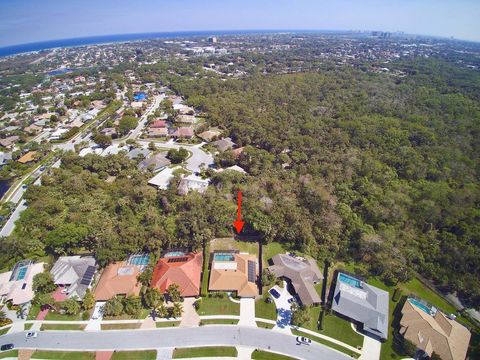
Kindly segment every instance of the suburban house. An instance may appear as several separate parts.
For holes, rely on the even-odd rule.
[[[38,133],[38,132],[42,130],[42,128],[41,127],[34,124],[31,125],[24,128],[24,132],[25,132],[30,135],[34,135]]]
[[[109,136],[113,137],[117,136],[117,132],[116,128],[110,127],[108,127],[101,130],[100,133],[106,136]]]
[[[258,265],[256,256],[246,253],[241,253],[229,251],[213,252],[209,283],[209,291],[227,291],[236,292],[239,297],[256,297],[258,294],[258,288],[256,283],[258,274]]]
[[[469,330],[437,309],[419,300],[412,298],[408,298],[401,311],[402,315],[400,322],[400,334],[420,349],[430,356],[434,352],[440,356],[442,360],[465,360],[471,335]]]
[[[64,288],[63,292],[67,294],[68,298],[76,298],[79,300],[83,299],[86,291],[90,286],[97,268],[95,259],[90,256],[61,256],[55,263],[50,272],[54,280],[55,284]]]
[[[9,136],[9,137],[2,139],[0,139],[0,145],[6,148],[8,148],[12,146],[19,140],[19,136]]]
[[[191,139],[194,135],[194,132],[192,128],[190,127],[179,127],[172,133],[172,137],[177,138]]]
[[[208,187],[209,183],[209,181],[193,175],[189,175],[181,179],[177,189],[179,195],[184,195],[188,194],[189,191],[195,191],[201,194],[205,193]]]
[[[333,311],[363,325],[363,330],[376,336],[382,339],[387,339],[388,333],[388,320],[389,294],[385,291],[364,282],[352,276],[339,272],[337,276],[335,289],[332,304]]]
[[[143,159],[147,157],[150,153],[150,150],[141,148],[136,148],[128,152],[126,156],[131,160],[140,158]]]
[[[0,152],[0,167],[1,167],[6,164],[12,160],[12,153],[8,152],[7,153],[3,152]]]
[[[134,295],[139,295],[142,286],[137,281],[137,276],[141,271],[141,267],[125,261],[110,264],[105,268],[95,289],[95,299],[98,301],[106,301],[117,295],[125,296]]]
[[[219,151],[223,152],[227,150],[232,149],[236,144],[231,140],[232,139],[228,137],[216,141],[212,143]]]
[[[17,161],[23,164],[25,164],[34,161],[36,156],[37,152],[33,151],[29,151],[18,159]]]
[[[171,168],[167,167],[160,171],[153,177],[147,183],[158,188],[164,190],[168,189],[170,182],[174,177],[173,173],[179,167],[173,168]]]
[[[152,128],[165,128],[166,126],[166,121],[164,120],[156,120],[152,122],[149,127]]]
[[[176,122],[178,123],[189,124],[191,125],[196,123],[197,122],[197,118],[193,115],[178,115],[176,118]]]
[[[211,141],[219,136],[220,136],[221,132],[220,130],[211,130],[213,129],[202,132],[198,135],[202,140],[210,142]]]
[[[154,128],[150,127],[147,132],[146,135],[149,137],[167,137],[168,135],[168,129],[164,127]]]
[[[44,263],[35,263],[30,260],[24,260],[19,262],[13,267],[12,271],[0,274],[0,297],[5,301],[10,301],[15,305],[19,305],[30,302],[34,298],[34,293],[32,289],[32,285],[34,276],[44,271]]]
[[[273,266],[268,267],[270,271],[280,278],[285,278],[289,280],[294,288],[302,304],[306,305],[319,304],[321,299],[314,285],[320,282],[323,278],[315,260],[311,259],[301,259],[285,254],[279,254],[272,257]]]
[[[162,258],[159,259],[154,270],[150,287],[159,289],[161,293],[165,293],[171,284],[178,284],[181,297],[187,297],[198,296],[200,293],[203,258],[201,253],[190,252],[186,254],[178,253],[167,254]]]
[[[139,163],[138,168],[140,170],[150,170],[154,172],[160,171],[166,167],[171,164],[170,160],[165,157],[165,155],[161,154],[156,154],[147,158]]]

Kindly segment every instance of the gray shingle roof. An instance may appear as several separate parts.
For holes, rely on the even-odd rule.
[[[82,300],[89,285],[81,284],[82,279],[89,266],[96,266],[96,262],[94,258],[90,256],[80,257],[82,256],[61,256],[56,262],[50,271],[53,277],[55,284],[60,285],[68,285],[69,299],[75,296]]]
[[[388,335],[388,320],[389,294],[385,291],[354,278],[353,279],[358,281],[358,287],[349,282],[344,281],[339,278],[342,276],[352,279],[352,277],[342,273],[338,273],[332,306],[332,310],[349,318],[357,321],[363,324],[364,330],[382,338],[386,339]]]
[[[323,277],[316,263],[313,259],[301,260],[285,254],[279,254],[272,257],[274,265],[269,267],[270,271],[274,273],[278,277],[285,277],[289,279],[294,287],[300,299],[304,305],[309,305],[319,303],[321,302],[320,296],[313,285],[323,279]]]

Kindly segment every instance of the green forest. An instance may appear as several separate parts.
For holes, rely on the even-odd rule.
[[[318,70],[304,73],[271,75],[255,74],[246,78],[223,81],[213,75],[196,78],[169,74],[165,64],[138,69],[145,78],[162,81],[203,113],[210,125],[219,127],[239,145],[246,147],[238,159],[228,151],[218,156],[215,161],[222,166],[238,164],[250,174],[206,172],[212,184],[204,196],[194,193],[179,197],[174,188],[160,192],[147,185],[148,175],[136,170],[136,163],[121,155],[102,158],[91,154],[82,159],[71,153],[64,156],[61,167],[43,177],[41,187],[32,186],[27,192],[28,209],[23,213],[14,234],[0,244],[0,261],[8,264],[26,255],[69,254],[84,250],[95,251],[101,264],[125,257],[129,252],[143,250],[159,253],[162,249],[173,246],[190,246],[199,250],[208,239],[232,234],[231,222],[235,218],[237,189],[243,190],[246,232],[261,234],[265,242],[281,242],[288,248],[308,253],[320,260],[341,260],[363,262],[371,273],[392,284],[412,278],[414,271],[448,291],[456,291],[473,306],[480,306],[480,187],[479,183],[480,125],[480,76],[472,70],[463,69],[439,60],[418,60],[414,63],[403,62],[391,65],[409,73],[404,77],[372,73],[349,67],[325,66]],[[116,181],[105,182],[112,175]]]

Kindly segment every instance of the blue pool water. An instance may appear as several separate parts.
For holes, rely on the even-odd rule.
[[[184,256],[185,254],[184,252],[178,251],[171,251],[173,252],[168,252],[163,256],[166,257],[175,257]]]
[[[148,265],[149,261],[149,255],[134,255],[130,257],[129,262],[130,264],[135,265]]]
[[[408,301],[413,305],[419,308],[429,315],[434,315],[436,311],[436,309],[425,304],[416,299],[412,298],[408,298]]]
[[[339,276],[339,280],[353,287],[360,288],[361,288],[361,281],[355,278],[354,278],[342,273],[340,273]]]
[[[214,260],[217,261],[234,261],[235,258],[233,254],[227,253],[215,253],[214,256]]]
[[[146,96],[147,95],[143,92],[139,92],[134,95],[134,100],[137,101],[145,100]]]
[[[23,280],[25,278],[27,271],[27,267],[23,267],[18,270],[18,271],[16,280],[18,281],[19,280]]]

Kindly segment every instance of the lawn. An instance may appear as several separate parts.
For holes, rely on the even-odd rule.
[[[313,336],[304,332],[292,329],[292,334],[298,336],[303,336],[308,338],[312,340],[313,341],[323,344],[329,347],[337,350],[343,353],[350,355],[351,357],[358,358],[360,355],[345,348],[344,347],[326,340],[318,337]],[[382,356],[381,358],[383,360],[384,360]]]
[[[204,251],[204,255],[202,273],[201,295],[202,296],[206,296],[208,293],[209,270],[208,272],[209,265],[209,260],[210,252],[208,242]]]
[[[423,299],[439,308],[444,311],[448,313],[455,313],[457,312],[456,308],[447,301],[424,285],[416,277],[408,282],[400,285],[399,287],[403,290],[404,295],[413,294]]]
[[[77,321],[82,320],[81,312],[80,314],[74,315],[62,314],[51,311],[49,311],[45,318],[45,320],[49,320],[68,321]]]
[[[200,300],[200,307],[198,311],[197,311],[200,316],[205,315],[240,315],[240,303],[235,303],[230,300],[225,296],[225,298],[213,298],[205,297]]]
[[[260,360],[293,360],[296,359],[288,356],[270,352],[259,350],[255,350],[252,354],[251,358],[253,359]]]
[[[0,336],[5,334],[9,331],[11,327],[6,327],[8,328],[1,329],[0,332]]]
[[[140,328],[141,324],[142,323],[121,323],[119,324],[101,324],[101,330],[113,330],[132,329],[136,329]]]
[[[1,352],[0,355],[0,359],[7,358],[17,358],[18,356],[18,350],[9,350],[11,351]]]
[[[154,350],[148,350],[146,351],[120,351],[114,352],[111,358],[111,360],[155,360],[157,356],[157,352]]]
[[[30,330],[32,328],[33,324],[34,323],[30,323],[28,324],[24,324],[24,330]]]
[[[210,252],[217,250],[238,250],[241,252],[246,252],[257,255],[259,254],[258,243],[253,241],[239,241],[232,238],[215,238],[210,243]]]
[[[63,359],[68,360],[95,360],[95,352],[71,352],[38,350],[33,353],[31,359],[52,359],[59,360]]]
[[[268,292],[264,290],[262,299],[259,299],[255,301],[255,316],[258,318],[262,318],[272,320],[276,320],[277,318],[276,307],[274,303],[267,303],[266,304],[265,299],[269,297]]]
[[[262,250],[263,254],[262,253],[263,259],[263,266],[267,266],[268,265],[267,261],[273,257],[274,255],[286,253],[287,251],[283,246],[282,244],[274,242],[262,246]]]
[[[222,324],[227,325],[235,325],[237,324],[239,320],[233,319],[204,319],[206,320],[201,320],[201,325]]]
[[[172,358],[174,359],[183,358],[206,357],[237,357],[237,349],[234,347],[222,347],[209,347],[187,348],[175,349]]]
[[[48,330],[84,330],[85,326],[86,325],[70,324],[42,324],[40,329],[41,331]]]
[[[172,327],[178,327],[180,323],[180,321],[165,321],[161,322],[156,322],[156,326],[157,328]]]
[[[35,320],[37,316],[41,309],[40,310],[40,306],[36,305],[32,305],[29,311],[29,313],[27,317],[27,320]]]
[[[257,327],[262,328],[269,329],[271,329],[276,325],[268,323],[260,321],[256,321]]]
[[[324,331],[316,330],[322,334],[337,339],[350,345],[356,347],[363,347],[363,336],[360,335],[353,331],[352,327],[350,322],[334,315],[330,314],[331,315],[325,315],[324,320]]]

